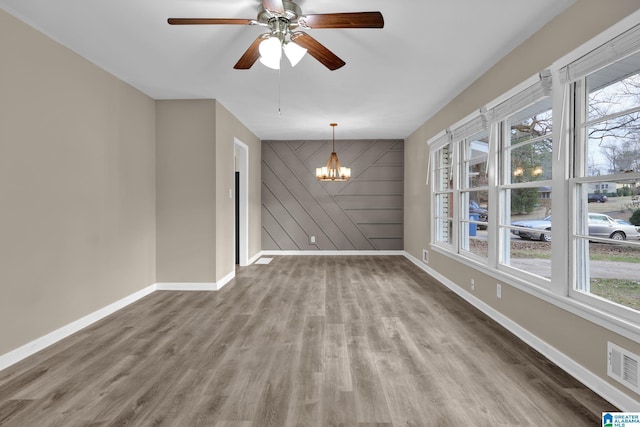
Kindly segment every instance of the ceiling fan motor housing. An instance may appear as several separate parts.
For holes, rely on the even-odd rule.
[[[263,5],[259,5],[257,21],[263,24],[269,24],[275,20],[280,21],[286,21],[287,24],[292,24],[297,26],[298,19],[302,16],[302,12],[299,6],[293,2],[289,1],[282,1],[284,12],[276,11],[272,11],[265,9]]]

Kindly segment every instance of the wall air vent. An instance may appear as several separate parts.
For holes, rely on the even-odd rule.
[[[640,378],[639,374],[640,360],[639,356],[608,341],[608,359],[607,374],[635,392],[640,394]]]

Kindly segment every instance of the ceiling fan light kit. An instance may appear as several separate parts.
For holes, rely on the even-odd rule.
[[[332,143],[332,151],[326,166],[316,168],[316,177],[319,181],[332,182],[341,182],[348,181],[351,176],[351,171],[349,167],[345,167],[341,165],[336,152],[335,151],[335,128],[338,123],[329,123],[333,130]]]
[[[303,15],[299,6],[292,1],[280,0],[262,0],[256,19],[214,18],[168,18],[169,25],[259,25],[269,29],[269,33],[261,34],[249,47],[234,66],[235,69],[249,69],[258,60],[269,68],[279,69],[283,49],[292,66],[296,65],[307,52],[313,57],[331,70],[335,70],[345,65],[344,61],[307,33],[298,29],[306,29],[367,28],[384,28],[384,20],[380,12],[361,12],[318,14]]]
[[[292,67],[294,67],[300,62],[307,52],[307,49],[304,48],[292,41],[288,41],[284,46],[283,49],[287,57],[290,62]]]
[[[281,42],[275,37],[270,37],[261,42],[259,46],[260,58],[261,63],[269,68],[276,69],[280,69],[280,62],[282,54]]]

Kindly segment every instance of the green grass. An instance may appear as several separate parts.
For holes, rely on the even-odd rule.
[[[636,254],[631,254],[627,255],[621,254],[591,254],[590,257],[591,260],[606,261],[626,262],[631,263],[640,263],[640,257]]]
[[[532,250],[524,249],[517,249],[511,248],[511,258],[517,258],[540,259],[551,259],[551,253],[549,250],[541,251]]]
[[[608,279],[595,278],[591,280],[591,293],[628,307],[638,310],[640,310],[640,280]]]

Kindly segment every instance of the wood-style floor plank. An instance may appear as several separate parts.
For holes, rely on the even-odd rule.
[[[200,426],[239,427],[262,426],[480,426],[599,425],[601,411],[617,410],[401,256],[281,256],[268,263],[239,268],[235,279],[218,292],[156,292],[0,373],[0,426]]]

